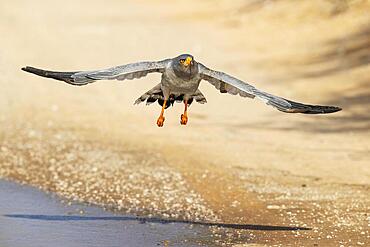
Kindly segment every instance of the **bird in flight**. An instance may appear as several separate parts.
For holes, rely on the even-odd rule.
[[[242,97],[257,98],[280,111],[288,113],[323,114],[336,112],[342,110],[339,107],[331,106],[309,105],[292,101],[264,92],[245,82],[225,73],[213,70],[194,60],[194,56],[187,54],[183,54],[174,58],[157,61],[133,63],[100,70],[68,72],[59,72],[44,70],[28,66],[21,69],[23,70],[44,77],[60,80],[73,85],[80,86],[89,84],[99,80],[129,80],[143,77],[150,73],[158,72],[162,74],[160,83],[155,86],[136,100],[135,104],[146,102],[147,105],[157,101],[162,107],[160,115],[157,120],[158,127],[162,127],[165,119],[164,114],[164,110],[176,102],[184,102],[184,112],[181,116],[180,123],[185,126],[188,121],[188,107],[194,100],[202,105],[207,102],[205,97],[199,89],[199,85],[202,80],[207,81],[222,93],[228,93],[234,95],[239,95]]]

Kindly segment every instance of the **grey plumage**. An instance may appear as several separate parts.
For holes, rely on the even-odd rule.
[[[23,70],[41,76],[58,80],[61,80],[73,85],[80,86],[95,82],[97,80],[123,80],[127,79],[130,80],[143,77],[149,73],[158,72],[163,73],[170,59],[156,62],[141,62],[124,65],[101,70],[89,71],[65,72],[59,72],[43,70],[27,66],[21,69]]]
[[[268,105],[270,105],[282,112],[291,113],[320,114],[336,112],[341,110],[341,108],[332,106],[328,106],[312,105],[304,104],[292,101],[267,93],[260,90],[249,84],[227,74],[222,72],[212,70],[199,63],[201,78],[208,81],[218,89],[221,91],[221,89],[231,94],[238,94],[243,97],[248,97],[252,98],[256,97],[262,100]]]
[[[146,101],[146,105],[149,105],[157,101],[159,105],[163,106],[163,103],[165,98],[163,92],[161,88],[161,84],[157,84],[156,86],[144,94],[136,100],[134,104],[139,104]],[[194,99],[197,103],[203,104],[207,103],[206,99],[199,89],[193,94],[191,95],[190,96],[188,100],[188,106],[189,104],[190,106]],[[168,100],[170,102],[166,105],[166,109],[167,108],[174,105],[175,102],[179,103],[183,101],[185,95],[183,94],[179,94],[177,95],[171,94]]]
[[[141,62],[124,65],[101,70],[69,72],[60,72],[50,71],[29,67],[22,68],[22,70],[41,76],[58,80],[64,81],[70,84],[79,86],[88,84],[98,80],[128,80],[143,77],[150,73],[158,72],[162,74],[161,82],[136,100],[135,105],[144,102],[150,104],[156,101],[162,105],[166,98],[169,102],[168,106],[180,101],[187,100],[189,105],[193,100],[199,103],[207,103],[205,98],[198,88],[201,80],[207,81],[213,85],[222,93],[227,93],[244,97],[253,98],[258,98],[282,112],[293,113],[319,114],[336,112],[342,110],[339,107],[331,106],[309,105],[292,101],[264,92],[247,83],[225,73],[212,70],[200,63],[197,63],[191,55],[184,54],[177,57],[154,62]],[[185,67],[184,63],[189,63]]]

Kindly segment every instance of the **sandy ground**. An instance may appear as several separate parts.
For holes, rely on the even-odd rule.
[[[0,11],[0,83],[1,87],[0,110],[0,176],[51,190],[71,200],[80,200],[135,214],[199,222],[213,222],[233,224],[234,228],[210,227],[210,235],[213,245],[259,244],[264,245],[342,246],[369,245],[370,203],[369,193],[370,169],[370,65],[370,32],[368,12],[370,8],[369,1],[301,1],[293,5],[290,1],[204,1],[145,1],[66,1],[55,3],[40,1],[2,1]],[[84,87],[75,87],[23,73],[19,69],[25,65],[61,70],[86,70],[143,60],[157,60],[178,55],[185,52],[193,54],[195,58],[213,68],[225,71],[249,82],[262,89],[287,98],[309,103],[339,105],[345,110],[336,114],[317,116],[283,114],[257,101],[220,94],[205,82],[200,85],[208,100],[207,105],[191,105],[188,127],[180,126],[179,121],[183,106],[177,105],[166,112],[165,127],[160,129],[154,124],[160,109],[158,105],[133,107],[134,100],[160,80],[157,74],[140,80],[124,82],[103,81]],[[312,230],[281,231],[266,226],[308,227]]]

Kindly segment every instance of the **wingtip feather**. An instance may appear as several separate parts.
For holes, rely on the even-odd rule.
[[[342,110],[342,108],[335,106],[331,106],[313,105],[309,105],[295,102],[291,101],[287,101],[291,104],[292,108],[292,111],[295,112],[307,114],[323,114],[334,113]]]
[[[331,106],[326,107],[328,108],[327,112],[325,113],[332,113],[337,112],[342,110],[342,108],[341,107]]]
[[[24,66],[26,67],[22,67],[21,70],[27,72],[32,73],[37,70],[39,70],[39,69],[29,66]]]

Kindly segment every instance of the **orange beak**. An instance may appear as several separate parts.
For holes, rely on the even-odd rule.
[[[185,67],[189,66],[191,64],[192,60],[193,59],[189,56],[188,56],[185,61],[184,63]]]

